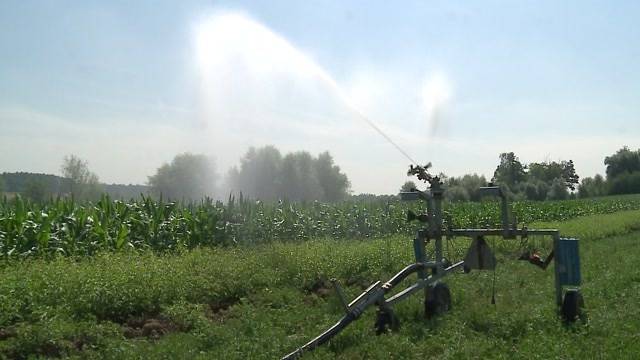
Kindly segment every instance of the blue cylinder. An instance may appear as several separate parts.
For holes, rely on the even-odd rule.
[[[578,240],[573,238],[560,238],[558,244],[556,251],[556,270],[558,273],[558,279],[561,285],[579,286],[581,283],[580,260],[578,242]]]

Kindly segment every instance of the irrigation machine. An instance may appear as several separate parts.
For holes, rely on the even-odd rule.
[[[393,311],[393,306],[416,293],[424,294],[425,317],[430,318],[448,311],[451,306],[451,296],[449,288],[442,278],[457,272],[468,273],[473,270],[495,270],[497,261],[486,237],[500,237],[507,240],[518,240],[522,243],[531,237],[546,237],[552,239],[552,249],[545,259],[536,251],[525,251],[518,259],[527,261],[544,270],[554,261],[555,289],[555,299],[559,315],[567,322],[572,322],[582,316],[584,301],[579,288],[581,281],[578,240],[574,238],[563,238],[557,229],[529,229],[525,226],[518,228],[514,216],[512,216],[506,195],[499,186],[489,186],[480,188],[481,196],[499,197],[501,208],[501,228],[480,228],[460,229],[452,228],[443,221],[442,203],[444,191],[443,184],[440,178],[429,173],[430,163],[424,166],[410,166],[408,175],[414,176],[428,184],[428,191],[413,190],[400,193],[401,199],[407,201],[421,200],[426,202],[426,213],[417,215],[408,210],[407,220],[423,222],[425,226],[418,230],[413,241],[415,262],[407,266],[386,282],[376,281],[349,303],[341,286],[333,279],[333,284],[344,310],[345,314],[338,322],[315,338],[282,358],[295,359],[325,343],[359,317],[370,306],[377,306],[377,314],[374,326],[378,335],[399,328],[399,321]],[[454,263],[444,257],[444,241],[458,237],[470,238],[470,245],[463,259]],[[392,293],[392,290],[413,273],[417,274],[416,282],[398,292]],[[494,296],[491,303],[495,303]]]

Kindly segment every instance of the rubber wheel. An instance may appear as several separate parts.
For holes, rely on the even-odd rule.
[[[579,318],[582,314],[584,306],[584,300],[582,295],[579,290],[568,290],[565,294],[563,302],[561,309],[562,316],[565,321],[569,322],[573,322]]]
[[[425,317],[430,318],[445,313],[451,309],[451,298],[450,291],[447,285],[443,283],[437,283],[429,289],[427,295],[425,303]]]
[[[376,335],[380,335],[386,333],[390,330],[395,331],[399,329],[399,321],[392,310],[388,308],[378,308],[377,313],[376,321],[374,325],[376,331]]]

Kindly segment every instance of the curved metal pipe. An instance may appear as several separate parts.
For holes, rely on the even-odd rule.
[[[352,312],[346,315],[339,321],[330,328],[315,338],[293,352],[283,357],[282,360],[292,360],[300,358],[304,352],[310,351],[321,345],[329,340],[341,331],[354,320],[357,318]]]
[[[384,301],[384,295],[391,289],[407,277],[412,274],[426,268],[432,268],[437,265],[434,263],[415,263],[407,266],[391,278],[388,282],[381,286],[379,282],[374,283],[358,297],[348,306],[349,312],[335,324],[324,332],[298,349],[283,357],[282,360],[290,360],[297,359],[305,353],[314,349],[328,341],[361,315],[368,306],[375,304],[379,304]]]
[[[395,275],[388,281],[382,287],[387,291],[399,284],[403,280],[410,275],[423,269],[427,268],[426,263],[415,263],[407,266]]]

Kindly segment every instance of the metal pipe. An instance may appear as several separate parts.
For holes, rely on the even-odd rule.
[[[314,349],[328,341],[361,315],[368,306],[378,303],[384,298],[385,291],[380,284],[382,282],[378,281],[373,284],[354,300],[349,305],[350,311],[335,324],[330,328],[315,338],[281,359],[288,360],[298,359],[304,353]]]
[[[416,263],[409,265],[393,276],[390,280],[386,282],[383,286],[387,291],[399,284],[403,280],[410,275],[415,272],[429,268],[433,268],[437,266],[433,261],[428,263]]]
[[[428,277],[428,278],[420,280],[416,283],[405,289],[399,292],[385,301],[385,305],[390,306],[394,305],[396,303],[401,301],[407,297],[433,283],[447,275],[449,273],[464,265],[464,261],[460,261],[444,269],[441,273],[437,273]],[[382,287],[385,288],[386,284]]]
[[[435,281],[434,276],[430,276],[429,278],[421,280],[407,288],[399,292],[385,301],[385,305],[391,306],[418,291],[424,288],[431,283]]]
[[[503,236],[504,229],[493,228],[489,229],[472,229],[452,229],[449,231],[449,235],[454,236],[465,236],[469,237],[486,235],[484,236]],[[540,235],[545,235],[554,236],[560,233],[555,229],[516,229],[511,233],[517,236]]]
[[[345,313],[349,313],[350,309],[347,300],[346,296],[342,288],[338,282],[337,279],[331,279],[332,284],[333,284],[344,310],[345,310]]]
[[[353,314],[348,313],[339,321],[330,328],[318,336],[301,347],[297,349],[289,354],[283,357],[282,360],[292,360],[300,358],[303,354],[305,352],[311,351],[323,344],[329,340],[341,331],[353,321],[358,317]]]
[[[558,258],[554,256],[554,270],[555,284],[556,302],[558,307],[562,307],[562,286],[560,282],[560,268]],[[559,247],[560,237],[559,233],[555,233],[553,240],[553,250],[554,254],[559,252]]]
[[[431,183],[430,189],[433,196],[434,202],[434,228],[430,229],[433,233],[435,241],[435,260],[437,264],[441,264],[443,258],[442,235],[442,229],[443,225],[442,212],[443,189],[439,179],[435,178]],[[440,265],[435,269],[436,273],[442,272],[442,266]]]
[[[348,305],[349,311],[353,312],[355,310],[363,303],[368,302],[372,295],[378,290],[382,288],[381,281],[377,281],[371,285],[362,293],[357,297],[350,303]]]

